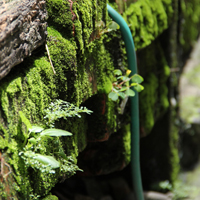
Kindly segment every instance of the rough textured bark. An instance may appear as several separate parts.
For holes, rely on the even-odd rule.
[[[24,57],[31,55],[31,52],[39,46],[44,42],[47,34],[46,30],[47,26],[46,20],[47,14],[45,7],[45,1],[41,0],[0,0],[0,80],[8,74],[12,67],[18,64],[23,61]]]

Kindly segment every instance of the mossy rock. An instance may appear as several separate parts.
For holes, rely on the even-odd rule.
[[[8,158],[8,162],[14,171],[9,177],[15,178],[14,189],[22,199],[47,198],[52,188],[61,178],[65,179],[73,175],[78,171],[77,162],[77,155],[86,148],[89,140],[102,141],[107,133],[110,140],[104,141],[103,145],[98,144],[100,150],[104,148],[111,152],[117,148],[114,144],[120,144],[116,159],[111,163],[112,167],[111,171],[123,168],[130,160],[130,147],[129,138],[130,134],[129,119],[126,115],[118,116],[119,102],[115,103],[108,99],[107,95],[111,87],[114,68],[120,68],[124,73],[127,68],[125,48],[119,31],[101,34],[111,20],[108,16],[106,7],[107,1],[87,0],[74,1],[72,5],[68,0],[47,0],[47,8],[49,15],[47,45],[56,74],[54,74],[45,49],[43,46],[35,52],[21,64],[15,67],[8,76],[0,81],[0,150]],[[152,4],[151,0],[139,0],[134,3],[130,3],[128,8],[124,7],[123,16],[130,26],[138,53],[139,71],[145,78],[145,89],[140,96],[140,116],[141,126],[144,131],[144,136],[150,133],[156,121],[166,115],[169,106],[168,97],[167,80],[169,76],[169,68],[159,42],[155,41],[163,31],[167,29],[172,19],[173,10],[171,0],[155,0]],[[41,144],[43,149],[40,153],[44,153],[48,155],[54,155],[62,165],[61,169],[56,169],[54,174],[43,173],[39,170],[26,165],[24,161],[19,154],[23,149],[24,138],[26,137],[28,122],[45,127],[44,110],[54,99],[62,99],[78,106],[86,105],[95,112],[94,117],[84,115],[80,118],[71,118],[67,120],[59,120],[56,127],[73,132],[73,137],[63,137],[52,141],[48,141]],[[101,163],[101,169],[105,169],[104,174],[108,170],[103,158],[108,158],[106,152],[95,163]],[[57,150],[62,150],[68,159],[64,161],[62,157],[55,154]],[[171,145],[173,141],[168,141],[167,145]],[[106,26],[99,26],[102,22]],[[110,1],[116,8],[116,4]],[[93,173],[98,174],[98,170]]]
[[[165,55],[159,41],[157,39],[154,43],[138,53],[139,66],[140,72],[143,76],[145,80],[143,84],[145,89],[139,94],[140,116],[141,131],[141,135],[144,136],[148,135],[151,131],[156,121],[163,116],[163,114],[167,111],[169,107],[168,92],[168,87],[167,82],[169,78],[170,74],[170,70],[166,60]]]
[[[10,174],[15,178],[16,187],[14,188],[22,199],[26,199],[43,198],[48,195],[53,186],[58,182],[60,178],[67,178],[75,174],[79,169],[77,165],[77,156],[87,145],[88,120],[84,114],[81,118],[71,118],[67,120],[61,120],[56,123],[57,128],[67,130],[73,133],[73,137],[60,137],[54,140],[48,140],[41,143],[40,149],[37,153],[54,156],[61,165],[60,169],[55,169],[55,173],[42,172],[33,166],[27,165],[20,155],[24,147],[24,141],[26,137],[30,123],[46,127],[44,118],[45,114],[44,110],[50,103],[56,99],[62,99],[74,104],[80,106],[93,95],[107,95],[110,89],[109,80],[113,77],[112,73],[114,69],[113,58],[105,43],[109,43],[110,39],[106,34],[99,38],[94,37],[90,40],[91,34],[97,32],[95,24],[99,21],[103,20],[107,23],[107,19],[106,2],[99,2],[98,6],[95,1],[81,1],[79,4],[74,2],[74,11],[77,16],[75,22],[68,16],[71,12],[67,1],[55,1],[53,3],[47,2],[50,16],[49,21],[47,45],[56,74],[54,74],[44,46],[37,50],[33,55],[18,66],[5,78],[1,80],[0,89],[0,137],[0,146],[1,152],[4,152],[6,157],[9,157],[8,163],[12,168],[14,173]],[[113,133],[118,124],[114,123],[115,118],[110,118],[117,114],[116,109],[118,105],[110,102],[104,113],[103,119],[108,122],[105,126]],[[69,13],[66,16],[62,14],[64,21],[59,21],[60,10],[56,8],[59,5],[64,8],[60,9]],[[63,151],[65,159],[55,152]],[[73,28],[75,24],[75,35],[69,33]],[[90,12],[86,11],[90,5],[91,7]],[[65,33],[66,26],[70,31]],[[50,9],[54,10],[51,15]],[[88,24],[89,19],[93,21]],[[81,32],[77,31],[81,28]]]

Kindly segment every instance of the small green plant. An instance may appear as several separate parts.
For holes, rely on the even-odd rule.
[[[90,38],[89,42],[90,40],[90,42],[96,40],[94,39],[98,39],[102,36],[100,35],[113,31],[117,31],[115,30],[119,29],[119,25],[116,22],[112,21],[108,23],[107,27],[106,27],[104,22],[102,21],[100,21],[96,23],[96,30],[91,34]]]
[[[184,183],[179,180],[177,180],[175,181],[173,187],[172,184],[167,180],[160,182],[154,185],[153,188],[155,190],[157,190],[161,192],[165,193],[169,191],[172,193],[172,200],[179,200],[190,199],[194,199],[193,195],[197,193],[195,192],[198,192],[198,189],[196,187],[192,186],[185,185]]]
[[[45,110],[46,116],[45,115],[44,119],[47,119],[47,126],[53,128],[55,125],[55,121],[59,120],[61,118],[67,119],[69,117],[76,117],[76,116],[80,118],[82,116],[79,114],[84,113],[91,114],[92,112],[93,111],[89,110],[85,107],[80,107],[80,108],[68,102],[61,100],[56,100],[56,101],[51,103],[47,109]]]
[[[114,71],[114,78],[112,90],[109,94],[108,97],[112,99],[113,101],[117,101],[120,96],[123,100],[124,99],[128,96],[135,96],[135,91],[140,92],[145,88],[141,85],[139,84],[143,82],[143,79],[140,75],[136,74],[135,74],[130,77],[129,76],[131,72],[131,70],[127,70],[125,75],[122,75],[122,74],[121,70],[117,69],[115,70]],[[131,88],[132,86],[134,89],[133,91]],[[129,83],[131,80],[131,84]]]
[[[52,139],[51,137],[67,136],[71,136],[73,134],[69,132],[59,129],[49,128],[51,129],[45,129],[41,127],[37,126],[32,126],[32,127],[29,131],[28,136],[28,140],[24,142],[25,146],[23,150],[19,155],[24,159],[26,164],[27,164],[34,168],[40,169],[42,172],[47,171],[50,173],[55,173],[54,169],[59,168],[60,164],[54,157],[50,155],[46,155],[38,153],[36,152],[42,151],[40,150],[45,151],[46,150],[41,148],[45,148],[40,145],[46,141],[44,140]]]
[[[101,34],[106,33],[113,31],[115,31],[119,29],[119,25],[115,22],[113,21],[109,22],[106,28],[105,27],[105,25],[103,21],[100,21],[97,26],[100,27],[104,27],[104,29],[101,30]]]
[[[170,180],[167,180],[159,182],[157,186],[154,186],[162,190],[162,192],[172,191],[171,190],[173,189],[172,184],[168,181]]]
[[[199,190],[197,187],[191,185],[187,185],[182,182],[178,180],[175,183],[172,191],[173,195],[173,200],[180,200],[191,199],[195,199],[196,194],[198,194]]]
[[[81,117],[80,113],[85,113],[89,114],[93,112],[84,107],[79,108],[68,102],[61,100],[56,100],[53,104],[53,102],[49,105],[48,109],[45,110],[46,114],[45,118],[47,121],[46,126],[50,128],[45,129],[39,126],[31,126],[29,121],[20,110],[20,117],[23,123],[27,126],[28,130],[28,134],[25,134],[25,139],[23,145],[23,150],[18,154],[25,160],[25,164],[34,168],[41,170],[42,172],[55,173],[55,169],[61,167],[61,170],[67,171],[69,167],[69,161],[73,162],[73,158],[67,157],[65,154],[63,149],[58,147],[61,145],[58,137],[63,136],[72,136],[71,132],[60,129],[53,128],[55,121],[61,118],[74,117],[76,116],[80,118]],[[51,141],[55,144],[57,144],[55,150],[57,151],[49,152],[49,155],[46,155],[46,149],[44,145]],[[62,164],[54,156],[62,158]],[[76,170],[79,170],[78,166]]]

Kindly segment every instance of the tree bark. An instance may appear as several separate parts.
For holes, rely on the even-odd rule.
[[[46,21],[47,17],[46,4],[44,0],[0,0],[0,80],[7,75],[12,68],[13,67],[23,61],[24,58],[31,55],[31,52],[39,46],[44,43],[47,33],[46,29],[47,27],[47,23]]]

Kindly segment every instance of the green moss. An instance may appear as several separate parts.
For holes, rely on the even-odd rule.
[[[118,117],[116,111],[116,106],[115,102],[114,102],[110,99],[108,98],[106,102],[107,110],[106,109],[106,114],[107,124],[111,133],[116,132],[117,128],[119,125],[118,126],[117,121]]]
[[[98,2],[96,0],[92,1],[88,0],[82,0],[78,2],[74,1],[72,5],[73,9],[71,11],[69,7],[69,2],[61,0],[47,0],[47,9],[49,13],[50,18],[49,23],[55,25],[57,29],[61,31],[66,37],[73,36],[75,41],[77,42],[78,49],[77,51],[82,55],[85,51],[85,50],[89,48],[93,46],[92,42],[97,36],[99,31],[98,27],[98,23],[102,21],[106,23],[107,17],[107,10],[106,5],[107,1],[106,0]],[[65,33],[70,33],[68,35]]]
[[[52,23],[58,30],[62,31],[63,34],[69,38],[71,37],[73,33],[72,31],[73,27],[72,14],[70,10],[70,4],[68,1],[60,0],[47,0],[47,9],[49,17],[48,22],[51,26]]]
[[[148,45],[160,34],[166,29],[167,29],[169,25],[169,21],[173,12],[172,5],[172,1],[170,0],[164,1],[158,0],[154,0],[153,2],[149,0],[140,0],[130,5],[127,9],[123,14],[123,16],[125,19],[127,23],[131,25],[130,28],[133,36],[136,49],[139,49],[144,47]]]
[[[13,75],[9,75],[6,80],[3,81],[0,88],[0,98],[4,104],[1,104],[1,116],[6,116],[1,119],[1,133],[2,131],[5,138],[1,137],[1,149],[7,149],[10,158],[9,163],[13,168],[15,172],[14,176],[17,184],[18,183],[20,196],[25,199],[31,195],[36,196],[38,195],[43,196],[47,194],[56,183],[59,177],[64,174],[68,177],[76,173],[78,167],[76,166],[78,151],[78,147],[80,146],[77,134],[80,132],[79,136],[84,137],[85,131],[80,127],[84,127],[85,122],[84,120],[79,123],[79,129],[75,130],[71,128],[75,135],[74,138],[66,139],[61,137],[57,144],[49,141],[49,143],[41,143],[41,153],[48,155],[52,155],[53,152],[57,152],[61,149],[69,157],[67,161],[61,157],[54,155],[61,164],[62,162],[62,167],[60,171],[56,171],[56,174],[52,174],[42,173],[36,169],[35,170],[25,165],[24,160],[19,156],[19,152],[22,151],[24,142],[23,138],[26,136],[27,128],[24,124],[28,125],[24,117],[25,115],[32,123],[44,125],[44,110],[53,99],[61,97],[76,101],[78,106],[88,92],[88,85],[82,84],[85,80],[85,74],[82,79],[82,72],[80,72],[78,77],[73,76],[73,82],[71,83],[69,79],[70,77],[68,73],[78,73],[75,65],[72,65],[74,57],[73,45],[58,34],[57,33],[57,38],[52,34],[56,41],[62,40],[63,45],[59,44],[53,47],[52,40],[48,43],[53,62],[57,62],[60,64],[55,64],[54,66],[57,73],[54,75],[48,60],[46,56],[33,57],[25,61],[21,66],[23,73],[13,73]],[[70,87],[71,84],[79,82],[80,80],[79,87],[82,91],[82,93],[87,86],[87,92],[85,92],[83,98],[81,93],[77,91],[75,87]],[[68,91],[74,93],[74,98],[67,97]],[[66,60],[59,55],[63,53],[66,56]],[[86,139],[84,139],[81,145],[86,145]],[[58,52],[58,46],[61,51],[63,47],[63,52]],[[68,50],[66,55],[64,49]],[[71,129],[65,126],[66,130]],[[74,126],[73,122],[70,126]],[[63,146],[66,142],[67,146]],[[71,49],[66,49],[67,46]],[[80,94],[81,97],[77,96]]]
[[[109,94],[109,91],[110,93],[112,89],[112,85],[111,78],[110,80],[107,76],[105,79],[105,80],[101,86],[101,89],[100,87],[99,92],[106,93],[104,94]]]
[[[43,200],[59,200],[58,197],[57,197],[53,195],[48,195],[48,196],[42,199]]]
[[[48,58],[44,51],[34,55],[27,59],[19,66],[21,70],[13,69],[12,73],[8,75],[6,79],[1,80],[0,91],[0,125],[0,148],[5,151],[9,157],[9,163],[12,167],[14,172],[13,175],[18,187],[17,191],[22,199],[34,199],[39,195],[41,198],[47,195],[51,189],[57,182],[59,178],[65,175],[66,178],[75,174],[78,169],[76,165],[78,153],[86,147],[88,139],[86,133],[88,129],[88,124],[84,115],[81,119],[60,120],[55,126],[69,131],[73,133],[73,137],[67,138],[63,137],[56,140],[41,143],[40,153],[47,155],[53,155],[61,164],[61,169],[56,170],[56,174],[48,174],[25,164],[24,160],[19,156],[19,152],[23,151],[24,144],[24,140],[27,135],[27,119],[33,124],[37,124],[45,127],[44,114],[44,109],[55,99],[62,99],[73,103],[78,106],[88,99],[93,94],[104,93],[108,93],[112,84],[108,79],[113,77],[112,73],[114,66],[109,52],[102,41],[106,39],[106,35],[99,38],[91,38],[91,34],[98,33],[96,26],[97,21],[106,20],[107,15],[106,6],[106,2],[98,2],[80,1],[80,4],[74,2],[73,7],[78,16],[74,22],[69,18],[71,14],[68,1],[48,1],[47,5],[50,17],[49,22],[47,44],[56,74],[54,74]],[[113,101],[107,101],[104,118],[111,133],[116,129],[116,115],[115,111],[116,105]],[[62,157],[54,153],[60,150],[66,154],[68,160],[63,159]],[[75,26],[75,38],[72,33],[73,25]]]
[[[5,186],[1,181],[0,183],[0,194],[2,199],[8,199],[9,198],[7,192],[6,194],[6,190]]]
[[[95,19],[97,22],[97,12],[93,12],[93,7],[94,5],[92,1],[84,1],[82,0],[78,2],[80,3],[76,3],[74,12],[75,12],[77,20],[75,22],[75,36],[79,43],[80,49],[83,53],[84,52],[84,48],[86,48],[88,44],[90,37],[95,28]]]
[[[125,162],[126,164],[130,163],[131,159],[131,137],[130,124],[128,124],[122,127],[122,131],[124,135],[123,136],[124,147],[124,151],[123,154],[124,152]]]
[[[177,120],[177,114],[175,110],[173,110],[171,114],[172,115],[171,124],[171,128],[169,136],[169,143],[170,161],[170,167],[171,165],[170,174],[170,180],[174,187],[175,180],[176,182],[178,175],[178,174],[180,170],[179,159],[178,149],[179,135],[179,128],[174,122],[176,118]]]
[[[139,65],[140,73],[144,78],[144,85],[143,83],[145,89],[140,93],[139,103],[140,107],[140,119],[142,130],[142,136],[149,134],[153,127],[155,122],[162,117],[169,107],[168,92],[167,80],[168,80],[170,74],[170,70],[167,64],[163,50],[158,40],[143,50],[138,53]]]
[[[18,78],[10,82],[7,88],[6,87],[6,91],[9,95],[13,95],[13,93],[16,93],[22,91],[21,78],[22,77],[18,77]]]
[[[158,78],[152,73],[150,74],[149,74],[144,84],[143,84],[145,88],[145,92],[141,92],[140,97],[140,104],[142,108],[141,111],[142,121],[141,119],[142,127],[146,128],[145,129],[146,134],[147,133],[151,132],[150,131],[153,127],[155,120],[154,116],[155,114],[155,104],[158,97],[157,95],[158,85]]]
[[[89,83],[89,79],[87,74],[84,72],[86,72],[81,66],[78,71],[77,65],[76,52],[76,46],[75,42],[71,42],[63,37],[53,27],[49,27],[48,29],[49,33],[49,38],[48,45],[51,57],[56,73],[57,78],[56,83],[56,85],[63,85],[59,89],[60,98],[64,99],[64,100],[68,99],[68,101],[72,102],[76,102],[77,106],[78,104],[79,106],[82,101],[90,96],[91,96],[91,84]],[[64,82],[65,84],[62,84],[63,83]]]
[[[185,52],[189,51],[192,47],[194,42],[197,38],[199,33],[200,15],[200,8],[199,1],[197,0],[191,0],[187,1],[185,0],[181,0],[180,2],[181,8],[181,12],[183,19],[180,27],[181,29],[181,33],[179,37],[179,40],[183,47],[184,51]]]
[[[117,111],[118,104],[108,99],[107,95],[112,88],[113,69],[120,68],[125,71],[127,66],[124,49],[124,45],[119,31],[106,34],[100,34],[102,27],[98,26],[99,22],[103,22],[107,25],[108,17],[106,5],[108,1],[86,0],[74,1],[71,11],[69,1],[59,0],[47,0],[47,8],[49,16],[49,22],[47,44],[56,74],[54,75],[47,55],[43,49],[20,64],[20,71],[14,68],[12,72],[8,75],[6,79],[1,80],[0,89],[0,149],[6,152],[9,157],[9,163],[12,167],[14,172],[12,175],[14,177],[17,184],[16,190],[22,199],[32,199],[37,198],[38,194],[42,198],[49,194],[50,190],[57,182],[60,177],[69,177],[76,173],[78,169],[76,164],[78,155],[86,146],[91,133],[95,140],[105,139],[105,133],[112,134],[121,126]],[[94,109],[86,106],[95,112],[90,116],[83,115],[81,119],[72,118],[67,120],[60,120],[55,126],[69,131],[73,133],[73,137],[56,139],[55,141],[50,141],[42,143],[40,152],[49,155],[54,155],[61,164],[63,168],[56,170],[55,174],[40,173],[42,172],[24,164],[24,160],[19,156],[19,152],[23,150],[24,140],[27,134],[27,128],[23,115],[33,124],[37,124],[45,127],[44,116],[44,109],[55,99],[62,99],[71,102],[78,106],[92,102]],[[172,12],[171,0],[155,0],[154,4],[148,0],[141,0],[131,5],[125,12],[124,16],[131,28],[137,49],[145,47],[153,41],[168,25],[169,18]],[[147,75],[146,81],[145,92],[141,93],[142,97],[142,123],[144,123],[145,129],[149,132],[158,116],[159,111],[164,112],[168,106],[167,94],[167,90],[165,86],[168,72],[165,64],[162,60],[158,66],[162,72],[162,78],[156,76],[152,73]],[[119,150],[123,149],[126,165],[130,160],[130,135],[129,124],[123,128],[124,132],[123,141]],[[145,59],[149,64],[149,71],[157,69],[157,62],[152,53],[147,53]],[[66,160],[53,152],[63,151],[68,159]],[[153,110],[157,102],[161,103],[160,110],[156,112]],[[48,199],[55,198],[49,195]],[[73,12],[76,16],[74,19]]]

